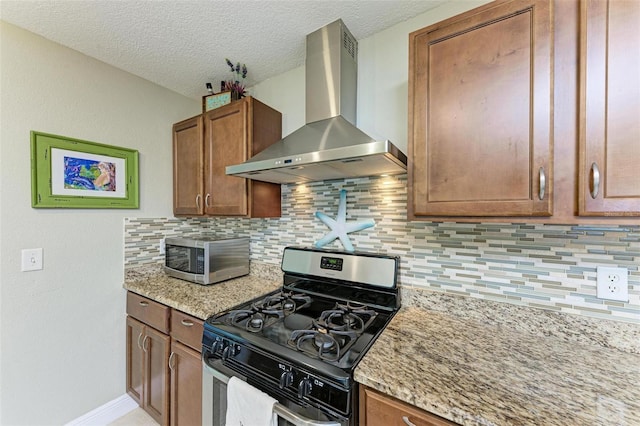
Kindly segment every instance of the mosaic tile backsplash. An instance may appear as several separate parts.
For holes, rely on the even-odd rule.
[[[454,294],[574,314],[640,323],[640,225],[626,226],[570,226],[517,223],[507,224],[428,222],[408,222],[406,217],[407,185],[406,174],[401,176],[361,178],[282,186],[282,217],[275,219],[205,218],[126,218],[124,226],[124,268],[151,263],[162,263],[164,259],[159,250],[159,242],[163,237],[213,231],[222,236],[238,235],[251,237],[251,260],[279,265],[283,248],[290,245],[310,246],[327,233],[329,229],[313,215],[317,210],[333,218],[337,215],[340,189],[347,190],[347,221],[374,219],[375,227],[348,235],[357,250],[389,253],[401,256],[400,285],[409,288],[422,288]],[[629,302],[606,301],[596,298],[596,269],[597,265],[626,267],[629,271]],[[325,248],[343,249],[341,243],[337,240]]]

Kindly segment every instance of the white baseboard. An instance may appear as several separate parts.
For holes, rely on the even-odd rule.
[[[105,426],[128,413],[138,407],[138,405],[129,395],[125,394],[105,404],[66,424],[65,426]]]

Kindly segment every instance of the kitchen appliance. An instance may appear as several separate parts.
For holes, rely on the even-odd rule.
[[[171,237],[165,238],[165,261],[164,270],[167,275],[200,284],[207,285],[249,274],[249,238],[221,238],[207,234],[193,237]]]
[[[400,307],[400,295],[397,283],[399,257],[365,253],[350,253],[311,248],[288,247],[283,251],[282,266],[284,280],[282,288],[207,319],[204,324],[202,357],[203,361],[203,425],[223,426],[226,412],[226,382],[234,375],[279,401],[274,407],[280,426],[356,426],[358,416],[358,388],[352,375],[357,364]]]
[[[407,156],[388,140],[375,140],[356,127],[357,81],[357,42],[340,19],[308,35],[306,41],[305,77],[306,107],[306,125],[265,149],[244,163],[226,167],[226,174],[275,183],[290,183],[386,174],[406,173]]]

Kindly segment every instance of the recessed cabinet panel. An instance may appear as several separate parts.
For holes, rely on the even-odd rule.
[[[498,21],[442,40],[435,40],[428,45],[430,63],[427,104],[427,140],[434,142],[427,147],[427,202],[530,200],[531,131],[530,126],[531,105],[530,89],[531,73],[531,10],[510,18]],[[494,161],[498,157],[509,161]]]
[[[178,342],[174,341],[171,344],[171,356],[170,360],[171,376],[171,420],[170,424],[173,426],[189,426],[201,424],[202,418],[202,363],[200,353],[190,349]]]
[[[410,34],[409,113],[409,151],[413,160],[409,166],[409,219],[436,216],[547,216],[552,214],[553,186],[552,88],[552,10],[550,2],[513,0],[496,2]]]
[[[640,121],[640,24],[640,1],[621,1],[589,0],[581,3],[581,64],[580,147],[580,168],[579,211],[580,215],[611,216],[640,216]]]
[[[129,316],[126,319],[126,340],[127,356],[126,392],[140,405],[142,405],[142,400],[144,381],[143,370],[144,372],[144,353],[141,345],[144,335],[144,325],[138,321]]]
[[[173,142],[174,214],[179,215],[198,215],[203,213],[203,200],[201,200],[203,191],[203,162],[204,158],[203,141],[203,118],[199,116],[174,125],[173,134]]]
[[[148,388],[145,393],[144,403],[145,409],[156,421],[162,425],[168,424],[169,390],[169,381],[170,379],[167,361],[169,356],[170,347],[169,336],[159,332],[150,327],[146,327],[146,339],[143,346],[147,359],[146,364],[146,379],[148,384]]]
[[[234,104],[235,108],[227,108],[221,112],[215,111],[205,116],[206,141],[205,150],[206,154],[207,186],[211,190],[206,196],[206,213],[213,215],[247,215],[247,188],[248,180],[225,174],[226,165],[242,163],[247,158],[247,131],[245,123],[247,122],[247,104],[243,102],[238,104]]]

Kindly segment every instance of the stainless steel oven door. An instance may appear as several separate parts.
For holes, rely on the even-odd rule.
[[[221,360],[212,361],[213,367],[203,361],[203,401],[202,406],[203,426],[225,426],[226,410],[226,387],[230,377],[234,376],[246,381],[246,378],[223,366]],[[278,426],[349,426],[349,421],[345,419],[328,418],[326,414],[318,409],[310,407],[303,407],[296,403],[289,401],[284,401],[274,396],[280,402],[275,404],[274,411],[278,416]]]

